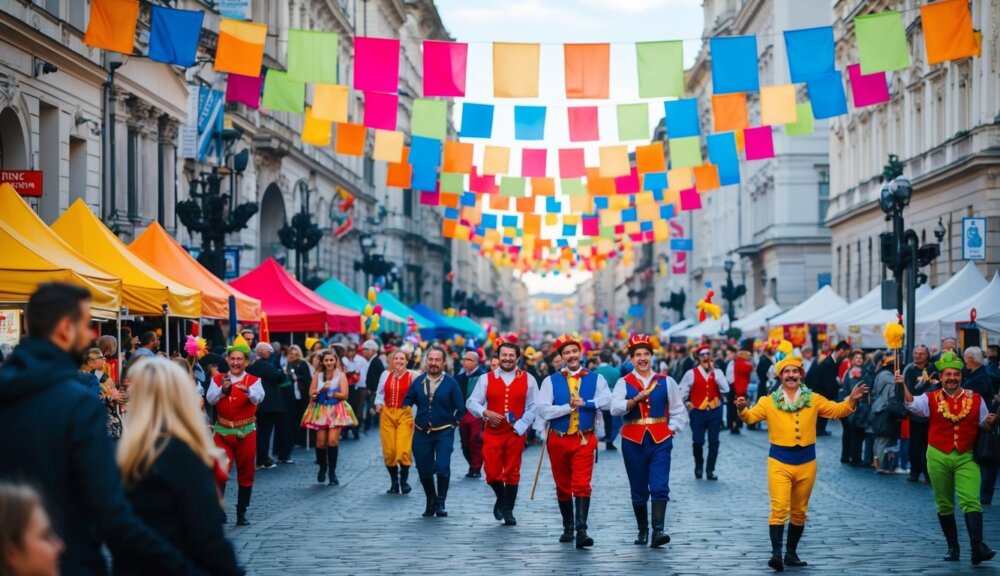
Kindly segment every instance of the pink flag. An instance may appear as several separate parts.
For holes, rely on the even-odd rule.
[[[440,193],[437,191],[432,192],[428,191],[421,191],[419,200],[422,205],[436,206],[440,205]]]
[[[263,75],[255,77],[239,75],[230,72],[228,76],[225,97],[225,101],[242,103],[253,109],[259,109],[264,79]]]
[[[680,198],[681,211],[692,210],[696,210],[701,209],[701,203],[700,196],[696,189],[692,188],[685,190],[681,190],[679,194]]]
[[[630,174],[618,177],[615,178],[615,189],[618,194],[635,194],[640,192],[641,190],[637,168],[633,166],[630,170]]]
[[[573,178],[581,178],[586,176],[584,149],[580,148],[572,148],[568,149],[559,149],[559,162],[560,178],[564,179]]]
[[[587,106],[583,107],[567,107],[570,141],[574,142],[587,141],[595,141],[599,140],[598,108],[595,106]]]
[[[354,65],[354,88],[360,90],[381,92],[394,94],[398,92],[400,43],[397,39],[358,37],[355,40]]]
[[[600,233],[599,226],[599,217],[585,217],[582,218],[582,234],[586,236],[596,236]]]
[[[772,132],[771,126],[762,126],[743,130],[744,134],[746,155],[746,160],[756,160],[774,158],[774,150]]]
[[[524,177],[546,177],[546,169],[547,149],[526,149],[522,149],[522,166],[521,175]]]
[[[890,99],[885,72],[879,72],[865,75],[861,73],[860,64],[853,64],[848,66],[849,79],[855,108],[874,105],[886,102]]]
[[[364,125],[370,128],[395,131],[397,126],[398,95],[394,93],[370,92],[365,92],[364,109]]]
[[[463,43],[433,41],[425,40],[423,44],[423,97],[464,97],[466,88],[466,78],[468,45]]]

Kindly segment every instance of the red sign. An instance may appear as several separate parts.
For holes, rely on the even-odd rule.
[[[43,193],[43,171],[17,170],[0,170],[0,183],[9,183],[21,196],[37,197],[41,197]]]

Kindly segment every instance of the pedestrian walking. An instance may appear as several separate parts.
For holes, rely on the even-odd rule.
[[[904,410],[901,390],[903,379],[902,374],[894,371],[895,352],[890,352],[883,357],[882,364],[875,374],[872,391],[872,430],[875,436],[874,453],[877,474],[889,474],[894,471],[896,463],[896,445],[900,436],[901,422]]]
[[[935,389],[939,386],[938,375],[933,366],[929,364],[930,354],[928,348],[923,345],[919,345],[914,348],[913,361],[903,369],[904,384],[912,396],[918,396]],[[910,412],[909,415],[910,429],[909,455],[910,471],[906,481],[917,483],[922,475],[929,483],[929,477],[926,466],[926,457],[929,429],[929,419]]]
[[[391,483],[388,494],[407,494],[412,490],[408,482],[409,471],[412,463],[413,431],[413,410],[403,404],[416,373],[407,369],[407,358],[404,352],[397,350],[390,356],[392,371],[383,371],[374,399],[375,410],[379,413],[380,434],[384,463],[389,474]]]
[[[312,375],[308,362],[304,359],[300,346],[292,344],[288,350],[285,372],[291,388],[293,403],[286,405],[285,418],[286,426],[292,433],[288,435],[285,453],[290,455],[294,444],[306,448],[308,431],[299,425],[301,416],[305,411],[309,401],[309,390]]]
[[[339,480],[336,475],[341,434],[341,430],[356,425],[357,420],[348,402],[348,380],[338,356],[333,350],[327,350],[322,353],[320,367],[313,377],[309,394],[311,400],[301,420],[301,425],[316,432],[316,456],[319,467],[317,482],[322,484],[326,479],[329,472],[329,485],[339,485]]]
[[[256,461],[256,469],[272,469],[277,466],[271,456],[272,438],[275,442],[275,453],[280,445],[277,440],[284,441],[283,421],[286,408],[281,388],[288,379],[272,358],[273,348],[270,343],[260,342],[255,347],[255,359],[246,369],[247,374],[254,376],[262,383],[265,394],[263,399],[257,408]]]
[[[465,476],[467,478],[480,478],[483,463],[482,456],[482,440],[483,420],[473,415],[470,411],[466,411],[459,424],[459,431],[463,456],[469,465],[469,469]],[[475,350],[466,350],[462,353],[461,368],[456,374],[455,378],[463,395],[464,400],[467,401],[480,377],[485,373],[480,364],[479,353]]]
[[[705,477],[713,482],[719,478],[714,474],[719,452],[719,433],[723,424],[721,399],[729,392],[729,384],[722,370],[714,366],[708,345],[701,345],[697,351],[699,364],[686,373],[679,385],[683,396],[685,406],[689,413],[693,443],[693,453],[695,464],[695,477],[700,480],[703,476],[703,464]],[[706,462],[703,450],[706,434],[708,438],[708,453]]]

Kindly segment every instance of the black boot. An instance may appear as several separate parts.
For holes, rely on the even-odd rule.
[[[770,538],[772,549],[772,555],[768,562],[768,566],[776,571],[780,572],[784,570],[784,565],[782,557],[782,549],[784,530],[784,524],[779,525],[769,525]]]
[[[504,486],[504,499],[502,512],[502,516],[505,526],[516,526],[516,520],[512,513],[516,503],[518,488],[518,484],[508,484]]]
[[[590,497],[575,497],[575,512],[576,534],[575,540],[577,549],[583,549],[594,545],[594,541],[587,533],[587,521],[589,513]]]
[[[494,490],[496,497],[493,513],[496,520],[503,520],[503,510],[505,495],[505,490],[503,482],[493,482],[488,485]]]
[[[328,466],[327,461],[327,448],[316,448],[315,450],[317,462],[319,466],[319,470],[317,476],[317,482],[322,483],[326,481],[327,470]]]
[[[391,480],[391,487],[387,491],[388,494],[400,494],[399,473],[397,466],[392,466],[386,466]]]
[[[428,478],[420,478],[421,484],[425,493],[426,501],[425,509],[422,515],[424,517],[430,517],[434,516],[435,512],[437,496],[435,489],[433,476]]]
[[[719,445],[710,443],[708,447],[708,453],[705,472],[706,472],[706,479],[714,481],[718,479],[714,472],[718,456]]]
[[[954,514],[944,515],[938,514],[939,523],[946,538],[948,549],[942,560],[952,562],[956,562],[960,560],[960,551],[957,526]]]
[[[966,527],[970,537],[971,557],[971,561],[973,565],[977,565],[984,561],[991,560],[997,553],[989,548],[983,540],[983,517],[982,512],[967,512],[965,516]]]
[[[804,531],[804,527],[790,523],[788,530],[787,548],[784,557],[784,565],[792,567],[802,567],[807,565],[807,562],[802,561],[797,555],[797,545]]]
[[[701,479],[703,476],[703,457],[702,444],[694,443],[692,446],[695,463],[695,475],[696,479]]]
[[[651,548],[658,548],[670,542],[670,537],[664,531],[667,500],[652,500],[652,535],[650,545]]]
[[[649,530],[648,505],[645,503],[637,504],[633,503],[633,509],[637,524],[638,534],[634,544],[639,545],[648,545]]]
[[[447,517],[448,515],[445,506],[450,478],[438,475],[437,478],[437,497],[435,509],[435,515],[438,517]]]
[[[571,499],[564,501],[558,501],[560,512],[562,519],[563,532],[559,538],[559,542],[566,543],[574,541],[574,519],[573,502]]]
[[[408,494],[412,491],[412,487],[408,483],[409,469],[411,468],[408,466],[400,465],[399,473],[400,485],[400,490],[402,494]]]
[[[327,455],[329,470],[329,478],[328,485],[339,485],[339,481],[336,475],[336,471],[339,452],[339,446],[327,447]]]
[[[237,515],[236,526],[248,526],[250,524],[246,517],[246,511],[250,502],[252,491],[252,486],[238,486],[237,507]]]

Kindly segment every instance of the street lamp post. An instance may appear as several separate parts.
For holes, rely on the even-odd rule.
[[[302,198],[300,211],[292,217],[291,226],[286,222],[277,234],[282,245],[291,250],[295,250],[295,274],[299,282],[305,283],[305,277],[308,273],[309,252],[317,246],[322,238],[324,232],[313,222],[310,210],[310,201],[311,191],[307,180],[301,179],[296,182],[295,188],[300,191]]]
[[[362,260],[353,262],[355,271],[363,271],[365,275],[365,286],[371,286],[373,279],[389,276],[396,267],[391,263],[385,260],[383,254],[372,254],[375,244],[375,240],[370,234],[366,233],[359,234],[359,243],[362,254]]]
[[[734,301],[744,296],[746,292],[746,288],[744,284],[734,285],[732,277],[732,272],[734,268],[734,261],[727,259],[724,263],[724,268],[727,275],[726,285],[722,287],[721,292],[723,299],[727,301],[729,318],[731,324],[735,320]]]

